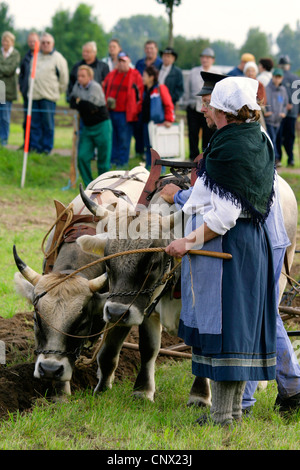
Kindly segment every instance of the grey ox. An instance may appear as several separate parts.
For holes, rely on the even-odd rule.
[[[155,391],[154,366],[160,346],[162,325],[176,335],[181,305],[180,300],[173,298],[170,287],[162,292],[165,286],[159,283],[170,268],[170,260],[165,252],[145,253],[113,258],[105,262],[109,281],[109,294],[104,305],[104,321],[117,326],[109,330],[104,343],[98,354],[98,367],[99,380],[96,390],[101,391],[112,386],[114,375],[122,345],[132,326],[139,325],[140,333],[140,349],[145,365],[134,386],[134,393],[153,400]],[[91,236],[86,234],[76,240],[84,252],[95,252],[102,256],[139,248],[164,247],[171,241],[176,220],[181,219],[182,212],[178,211],[171,215],[162,215],[166,204],[157,193],[152,199],[148,208],[129,216],[125,213],[118,213],[117,225],[115,222],[116,214],[100,206],[95,205],[83,195],[84,201],[92,212],[101,219],[101,235]],[[295,249],[297,225],[297,203],[293,192],[290,187],[282,178],[277,177],[285,225],[291,244],[287,251],[288,264],[291,268]],[[190,392],[188,404],[210,405],[210,389],[208,380],[196,377]],[[280,294],[282,296],[287,280],[282,274],[280,282]],[[116,225],[120,230],[110,237],[108,231],[104,237],[106,226],[113,230]],[[147,310],[154,302],[155,310],[149,318]],[[152,208],[157,205],[161,210],[153,213]],[[124,226],[128,232],[124,237]],[[132,226],[137,228],[129,233]],[[115,224],[109,224],[113,220]]]

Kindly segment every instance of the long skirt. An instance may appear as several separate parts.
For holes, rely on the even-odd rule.
[[[255,227],[250,219],[238,219],[237,224],[223,236],[205,244],[203,250],[212,249],[219,243],[221,251],[232,254],[232,260],[216,260],[195,255],[183,258],[182,269],[182,309],[178,335],[193,349],[192,370],[194,375],[209,378],[215,381],[271,380],[275,378],[276,362],[276,304],[272,252],[266,226]]]

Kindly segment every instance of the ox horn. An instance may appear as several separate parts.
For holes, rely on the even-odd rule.
[[[89,287],[92,292],[96,292],[100,290],[100,289],[104,287],[107,281],[108,277],[107,273],[105,273],[100,276],[91,280],[89,280]]]
[[[79,188],[81,197],[83,202],[89,211],[95,216],[99,217],[101,220],[108,216],[110,212],[111,211],[105,208],[101,205],[99,205],[94,202],[88,197],[83,188],[81,183],[80,182]],[[116,204],[112,204],[113,207]]]
[[[79,188],[81,197],[83,202],[88,209],[92,214],[96,216],[97,215],[97,211],[98,205],[91,200],[86,194],[81,183],[80,182]]]
[[[15,245],[13,247],[13,253],[15,262],[20,272],[24,277],[28,281],[34,286],[38,283],[39,279],[43,276],[39,274],[24,263],[18,255],[17,252]]]

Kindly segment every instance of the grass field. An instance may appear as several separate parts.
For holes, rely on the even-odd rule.
[[[7,420],[0,422],[0,450],[173,450],[300,450],[300,411],[283,418],[273,407],[277,392],[276,382],[270,382],[266,390],[256,392],[257,402],[252,416],[227,430],[209,425],[201,428],[192,424],[203,411],[185,406],[193,379],[190,361],[175,361],[171,360],[158,367],[156,374],[156,395],[154,403],[132,399],[132,384],[130,380],[115,384],[113,389],[95,397],[90,389],[75,393],[64,403],[53,403],[41,397],[29,413],[12,413]],[[14,293],[13,278],[16,269],[12,256],[12,247],[15,243],[21,256],[35,269],[41,271],[41,242],[55,217],[53,199],[57,199],[66,204],[77,194],[77,190],[62,190],[68,185],[70,160],[55,154],[48,157],[31,153],[28,163],[26,185],[22,190],[20,184],[23,153],[0,148],[0,196],[1,206],[0,251],[1,268],[0,277],[0,308],[2,317],[11,317],[17,313],[29,310],[28,304]],[[300,202],[300,174],[290,172],[282,174],[292,186]],[[62,142],[70,142],[66,130],[62,128]],[[139,163],[133,158],[130,162],[131,167]],[[296,274],[300,278],[300,270]],[[12,126],[12,139],[14,134]]]

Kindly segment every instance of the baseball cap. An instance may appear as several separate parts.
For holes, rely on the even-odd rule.
[[[118,60],[129,60],[129,56],[123,51],[121,51],[118,55]]]

